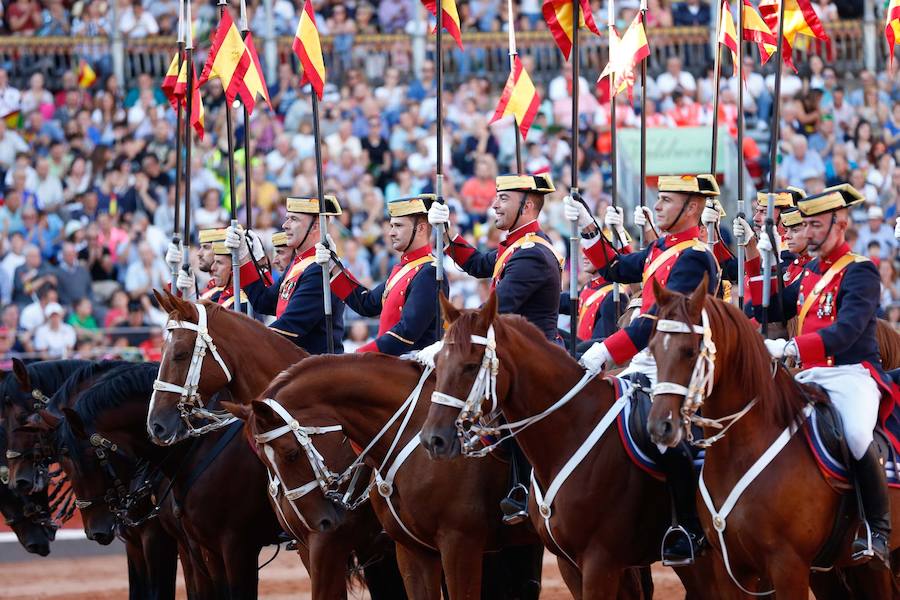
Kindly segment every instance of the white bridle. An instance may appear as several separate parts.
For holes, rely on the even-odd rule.
[[[704,308],[701,312],[701,325],[696,325],[674,320],[659,319],[656,323],[656,333],[671,334],[697,334],[701,335],[700,350],[687,386],[671,382],[659,382],[652,387],[652,395],[666,394],[685,397],[680,410],[685,437],[690,444],[698,447],[707,448],[722,438],[733,425],[750,411],[757,402],[758,398],[752,400],[738,412],[718,419],[705,418],[697,414],[702,407],[706,398],[712,393],[714,387],[716,347],[712,339],[712,333],[707,312]],[[695,424],[702,427],[708,427],[722,430],[714,436],[698,440],[694,440],[692,428]]]
[[[580,392],[599,373],[589,371],[560,399],[542,412],[515,422],[496,425],[492,425],[499,416],[497,385],[497,378],[500,363],[498,355],[494,326],[490,325],[485,336],[471,335],[470,339],[471,343],[484,346],[485,350],[479,371],[465,401],[446,393],[434,391],[431,399],[433,403],[460,409],[456,424],[461,442],[461,451],[463,455],[477,457],[485,456],[505,441],[514,437],[533,424],[545,418],[566,404]],[[489,445],[477,448],[483,442],[482,436],[500,436],[504,431],[510,432]],[[491,410],[484,419],[483,408],[484,401],[491,402]]]
[[[236,421],[236,417],[231,416],[226,413],[212,411],[204,407],[198,388],[204,359],[208,350],[225,374],[227,382],[233,381],[231,373],[216,347],[207,327],[207,314],[205,306],[201,303],[194,303],[198,313],[198,323],[170,320],[165,327],[169,331],[183,329],[196,332],[196,339],[190,363],[183,386],[160,380],[159,374],[153,384],[149,415],[155,403],[157,391],[179,394],[180,398],[177,406],[181,417],[188,427],[191,436],[198,436],[227,426]],[[191,422],[191,415],[210,420],[211,423],[197,427]],[[164,366],[160,363],[160,372]]]
[[[267,460],[268,491],[284,523],[290,528],[290,524],[281,509],[278,496],[281,492],[290,505],[293,511],[305,528],[311,529],[295,502],[320,487],[323,492],[328,492],[339,476],[329,470],[324,459],[314,446],[311,436],[343,431],[340,425],[320,427],[303,426],[283,407],[273,399],[266,399],[262,401],[271,408],[286,424],[270,431],[254,435],[254,440],[262,447]],[[274,450],[269,443],[286,434],[292,434],[306,454],[314,474],[314,479],[300,486],[289,489],[278,467]],[[295,536],[298,534],[292,530]]]

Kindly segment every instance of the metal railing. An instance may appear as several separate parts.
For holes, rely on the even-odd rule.
[[[80,59],[84,57],[98,63],[101,69],[110,67],[112,47],[109,39],[96,38],[0,36],[0,65],[8,69],[14,84],[22,86],[33,72],[42,71],[52,83],[68,70],[76,70]],[[359,69],[371,80],[378,81],[385,68],[397,66],[404,74],[412,71],[415,37],[403,34],[389,35],[355,35],[352,40],[323,36],[323,49],[330,80],[339,84],[349,68]],[[506,79],[509,68],[506,33],[464,33],[465,51],[459,51],[450,39],[446,43],[445,72],[449,84],[458,83],[475,74],[499,83]],[[663,71],[667,58],[675,56],[681,57],[688,69],[698,73],[711,62],[710,29],[706,27],[649,28],[648,33],[651,49],[649,68],[651,75]],[[130,86],[137,74],[146,73],[161,79],[176,48],[173,37],[152,37],[139,40],[126,40],[123,57],[125,86]],[[864,67],[864,27],[862,21],[843,21],[830,24],[826,27],[832,39],[833,65],[842,71],[853,72]],[[542,30],[517,33],[519,53],[533,58],[532,78],[544,83],[560,73],[563,61],[549,31]],[[581,57],[583,69],[590,77],[598,75],[608,60],[608,38],[586,35],[582,37]],[[292,37],[285,36],[275,39],[277,62],[296,62],[291,48]],[[805,48],[796,50],[797,60],[801,64],[811,51],[825,55],[825,46],[814,42]],[[882,40],[878,54],[878,66],[885,64],[886,49]],[[262,61],[266,57],[262,46],[271,41],[261,37],[258,45]],[[202,58],[208,44],[205,40],[199,46],[198,59]],[[748,50],[756,52],[749,43]]]

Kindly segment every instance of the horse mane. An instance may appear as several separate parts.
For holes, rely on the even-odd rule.
[[[514,331],[529,339],[543,342],[542,347],[553,355],[554,363],[558,364],[565,359],[572,362],[573,360],[567,351],[562,347],[547,340],[543,332],[536,326],[521,315],[513,314],[505,314],[496,316],[495,325]],[[462,312],[458,318],[447,331],[446,338],[447,342],[458,345],[463,352],[469,352],[471,345],[471,335],[481,335],[476,332],[477,321],[480,314],[478,310],[467,310]]]
[[[56,391],[51,398],[50,407],[58,413],[62,407],[74,405],[74,399],[81,390],[84,383],[102,376],[114,369],[130,364],[126,361],[116,360],[118,361],[98,361],[88,363],[70,375]]]
[[[75,371],[86,366],[93,365],[92,361],[68,359],[62,360],[43,361],[26,365],[27,370],[33,387],[36,387],[45,393],[58,390]],[[9,398],[13,404],[31,410],[31,397],[22,393],[19,387],[19,381],[14,375],[10,374],[3,380],[3,392],[0,396],[0,409],[4,409],[5,398]]]
[[[784,368],[779,368],[773,378],[771,358],[763,342],[763,338],[743,312],[736,307],[713,296],[707,294],[705,304],[717,351],[716,368],[729,368],[727,375],[737,388],[745,390],[750,397],[759,397],[765,414],[773,425],[782,428],[791,425],[805,405],[806,400],[798,385]],[[659,318],[675,318],[691,323],[688,308],[689,297],[676,293],[668,306],[660,310]],[[729,360],[727,364],[723,364],[722,357],[727,353]]]
[[[900,334],[888,322],[881,319],[877,319],[875,332],[883,369],[887,371],[900,368]]]
[[[76,411],[82,419],[85,425],[91,425],[106,410],[117,408],[138,397],[149,400],[150,395],[159,369],[159,363],[153,362],[146,363],[124,363],[109,371],[81,393],[75,406]]]

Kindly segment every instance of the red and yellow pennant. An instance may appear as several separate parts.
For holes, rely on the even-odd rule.
[[[542,7],[543,16],[557,44],[567,61],[572,50],[573,28],[573,0],[544,0]],[[593,17],[589,0],[579,0],[580,5],[579,16],[579,27],[586,28],[597,36],[601,35]]]
[[[617,94],[627,90],[628,96],[632,97],[634,82],[634,69],[643,60],[649,56],[650,50],[640,11],[638,12],[624,34],[619,38],[614,29],[611,29],[610,46],[610,61],[604,69],[597,81],[598,85],[607,77],[612,77],[611,101]]]
[[[446,31],[453,37],[460,49],[464,49],[461,36],[461,23],[455,0],[441,0],[442,14],[441,23]],[[422,0],[424,7],[437,19],[437,0]]]
[[[86,60],[80,59],[77,76],[78,85],[83,89],[89,88],[96,82],[97,78],[96,72]]]
[[[250,59],[248,67],[243,77],[243,83],[246,90],[246,95],[242,95],[242,99],[247,107],[248,113],[252,113],[255,106],[256,98],[260,96],[264,99],[270,110],[273,110],[257,51],[253,41],[252,35],[249,31],[244,41],[247,53]]]
[[[889,65],[892,70],[892,64],[894,56],[894,48],[900,36],[900,0],[891,0],[886,12],[885,36],[889,52]]]
[[[530,77],[521,62],[520,58],[516,55],[514,59],[514,65],[503,91],[494,115],[490,122],[492,123],[508,115],[513,115],[517,123],[523,139],[527,139],[527,134],[540,106],[540,97]]]
[[[761,16],[753,6],[749,0],[743,0],[744,22],[743,39],[757,44],[761,58],[761,64],[765,64],[776,51],[777,35],[773,33]]]
[[[828,53],[831,53],[830,45],[831,41],[809,0],[785,0],[784,13],[783,44],[782,51],[784,58],[784,62],[796,71],[792,58],[793,49],[798,41],[797,36],[801,35],[824,41],[828,47]],[[759,7],[761,16],[772,32],[776,32],[777,39],[779,12],[779,0],[761,0]]]
[[[178,65],[179,59],[179,53],[176,52],[164,76],[161,86],[161,88],[173,109],[177,109],[177,105],[178,99],[175,93],[176,84],[178,79],[179,71]]]
[[[233,103],[239,92],[246,104],[245,96],[249,95],[243,82],[243,78],[251,62],[242,38],[229,12],[225,10],[212,42],[208,56],[199,80],[201,86],[209,80],[217,77],[221,79],[226,98],[229,104]]]
[[[295,35],[292,45],[293,50],[300,60],[303,70],[301,81],[301,86],[309,82],[320,101],[322,99],[326,78],[326,73],[319,34],[316,24],[314,11],[310,0],[306,0]]]
[[[203,141],[205,132],[205,111],[197,79],[196,72],[193,72],[193,85],[191,113],[189,119],[190,124],[195,130],[199,138]],[[187,85],[187,75],[188,61],[183,61],[174,90],[175,96],[182,106],[186,107]]]
[[[723,0],[720,12],[721,17],[719,26],[718,43],[730,50],[732,57],[733,73],[737,71],[738,61],[738,38],[735,25],[730,10],[728,0]]]

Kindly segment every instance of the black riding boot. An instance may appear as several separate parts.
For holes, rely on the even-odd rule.
[[[528,518],[527,506],[531,467],[517,443],[513,441],[509,444],[510,456],[510,477],[511,487],[507,497],[500,502],[500,506],[504,515],[503,520],[504,524],[513,525],[523,522]]]
[[[855,481],[862,499],[862,504],[868,528],[860,528],[861,535],[852,542],[851,551],[853,559],[863,562],[873,557],[877,562],[872,565],[890,567],[890,545],[891,521],[890,502],[884,468],[880,460],[874,442],[869,447],[861,459],[854,461],[854,471]],[[871,542],[868,538],[871,531]]]
[[[666,474],[668,487],[674,507],[677,522],[667,532],[663,542],[662,555],[663,565],[679,566],[692,564],[695,556],[699,553],[705,540],[696,509],[696,500],[697,478],[690,449],[686,443],[683,442],[676,447],[667,449],[662,455],[661,465]]]

